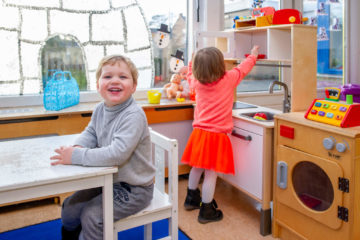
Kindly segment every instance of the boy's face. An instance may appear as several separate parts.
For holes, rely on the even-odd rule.
[[[97,89],[100,94],[104,100],[106,105],[110,107],[120,104],[124,102],[134,93],[136,89],[136,85],[133,80],[130,70],[126,63],[121,61],[113,65],[105,65],[102,67],[102,71],[101,75],[97,84]]]

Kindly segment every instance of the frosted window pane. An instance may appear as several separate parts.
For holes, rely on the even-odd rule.
[[[121,13],[120,11],[114,11],[116,12],[112,12],[104,14],[96,14],[92,15],[92,40],[97,41],[115,41],[119,42],[124,40],[123,35],[123,29]],[[113,24],[115,20],[116,24]]]
[[[33,10],[23,10],[22,12],[23,22],[22,20],[21,34],[21,38],[29,40],[38,41],[44,40],[47,36],[47,16],[45,11]]]
[[[9,84],[1,84],[0,91],[0,95],[6,96],[9,95],[18,95],[20,91],[20,83],[11,83]]]
[[[20,0],[4,0],[5,3],[7,3],[18,6],[23,6],[40,7],[60,7],[60,1],[58,0]]]
[[[150,46],[148,32],[144,23],[144,21],[143,17],[142,17],[139,9],[132,7],[134,8],[129,8],[125,10],[124,10],[127,28],[127,46],[128,50],[136,49],[144,47]]]
[[[136,87],[139,89],[149,88],[151,87],[151,83],[152,71],[151,69],[147,69],[143,70],[139,70],[138,86]]]
[[[13,32],[1,31],[0,29],[0,40],[1,38],[0,51],[1,55],[0,60],[0,81],[3,80],[19,80],[20,76],[18,52],[17,32]]]
[[[55,11],[51,11],[50,13],[51,31],[52,34],[56,34],[61,33],[66,34],[70,34],[77,37],[79,41],[84,42],[90,41],[89,40],[89,18],[88,14],[81,14],[65,12]]]
[[[11,7],[3,7],[0,3],[0,14],[1,18],[6,19],[6,21],[0,21],[0,27],[9,28],[17,28],[17,27],[19,24],[19,13],[18,9]]]
[[[119,54],[123,55],[125,51],[124,48],[124,46],[120,45],[109,45],[111,46],[107,46],[106,49],[106,54],[108,55]]]
[[[104,55],[104,47],[102,46],[95,46],[89,45],[84,47],[85,53],[87,58],[88,68],[90,70],[96,70],[98,66],[99,61],[101,60]]]
[[[90,84],[89,89],[90,90],[92,91],[97,90],[96,85],[96,72],[94,71],[89,71]]]
[[[63,8],[67,9],[76,10],[85,10],[90,11],[90,10],[94,11],[99,10],[107,10],[110,8],[109,1],[89,0],[62,0],[63,4]]]
[[[40,80],[38,79],[34,80],[25,80],[24,83],[24,88],[23,93],[26,94],[35,94],[40,92]]]
[[[127,6],[131,4],[134,4],[135,2],[135,0],[112,0],[112,3],[113,7],[117,8],[118,7],[122,7]]]
[[[39,73],[38,57],[39,57],[40,44],[30,44],[22,42],[21,45],[22,64],[23,68],[23,73],[24,77],[32,78],[37,77],[38,77]]]
[[[138,68],[143,67],[151,67],[151,50],[150,49],[146,50],[137,52],[132,52],[127,54],[127,55],[134,63]]]

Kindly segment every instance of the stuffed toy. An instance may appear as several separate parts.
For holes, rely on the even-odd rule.
[[[188,68],[189,67],[185,66],[181,68],[178,74],[181,76],[181,85],[183,89],[182,90],[176,97],[179,98],[189,98],[189,90],[190,92],[189,84],[187,80]]]
[[[181,96],[181,93],[183,89],[183,87],[181,84],[181,78],[180,74],[173,74],[171,78],[170,83],[164,85],[164,89],[168,99],[169,99]]]

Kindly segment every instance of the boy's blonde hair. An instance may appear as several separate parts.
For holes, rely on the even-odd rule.
[[[124,56],[120,55],[110,55],[102,58],[102,59],[100,62],[96,71],[96,80],[98,84],[98,82],[102,73],[102,68],[106,65],[113,65],[120,62],[124,62],[129,68],[133,79],[133,83],[137,85],[138,75],[138,71],[134,63],[128,58]]]
[[[192,72],[195,78],[200,82],[204,84],[213,82],[217,80],[222,77],[225,73],[225,67],[224,58],[222,52],[218,49],[214,47],[207,47],[197,51],[194,57],[192,69]]]

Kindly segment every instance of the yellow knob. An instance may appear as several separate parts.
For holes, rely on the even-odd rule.
[[[291,23],[295,22],[296,18],[294,16],[290,16],[292,17],[289,17],[289,22],[291,22]]]

